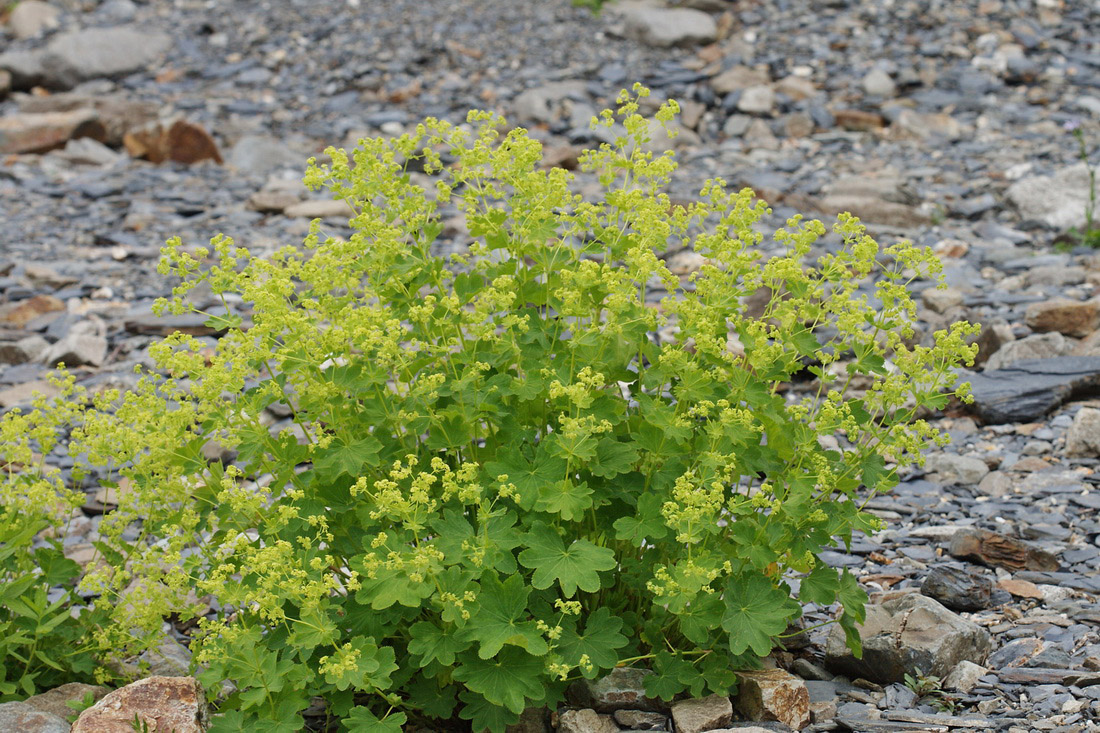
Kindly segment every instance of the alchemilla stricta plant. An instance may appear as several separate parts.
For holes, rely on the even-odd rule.
[[[932,253],[903,243],[881,248],[850,215],[834,224],[845,245],[835,254],[808,258],[825,225],[795,217],[770,236],[783,253],[762,257],[764,203],[717,180],[706,181],[695,204],[674,206],[665,193],[675,162],[643,151],[650,127],[637,112],[640,86],[594,122],[616,139],[582,155],[581,169],[597,178],[604,193],[594,201],[571,192],[571,172],[541,167],[541,145],[491,113],[473,112],[463,127],[432,119],[397,139],[365,139],[353,153],[329,149],[330,164],[310,164],[306,184],[326,188],[356,211],[351,239],[326,237],[316,221],[304,243],[258,259],[221,236],[196,254],[170,242],[161,269],[180,281],[162,310],[186,312],[188,291],[200,285],[250,310],[246,323],[227,306],[209,321],[226,331],[214,349],[178,333],[150,349],[158,367],[128,393],[100,392],[74,421],[72,452],[95,465],[113,467],[130,485],[101,527],[104,559],[81,583],[114,618],[96,631],[102,648],[128,650],[155,637],[167,615],[186,616],[198,597],[211,596],[219,613],[202,617],[193,643],[201,678],[215,693],[232,681],[216,730],[296,731],[312,696],[322,696],[343,730],[398,731],[404,723],[452,718],[499,733],[527,707],[557,704],[572,681],[595,678],[624,663],[649,667],[648,692],[663,699],[731,690],[735,670],[757,665],[800,616],[800,602],[843,605],[839,621],[856,645],[865,596],[854,576],[819,562],[822,549],[879,526],[862,502],[896,483],[896,471],[942,437],[918,415],[964,393],[952,370],[975,355],[966,323],[936,333],[932,347],[908,346],[916,311],[906,286],[939,271]],[[441,208],[450,201],[461,210],[473,244],[462,255],[437,255]],[[685,282],[670,273],[659,254],[683,245],[704,255],[707,263]],[[211,439],[238,453],[231,466],[205,461],[202,448]],[[799,373],[816,375],[820,389],[799,399],[783,388]],[[761,316],[748,316],[743,301],[764,288],[773,295]],[[412,161],[435,181],[430,191],[414,184],[405,171]],[[293,417],[290,428],[271,430],[272,411]],[[839,436],[842,450],[822,448],[821,436]],[[671,101],[656,116],[667,124],[677,111]],[[871,279],[875,296],[860,295],[856,286]]]

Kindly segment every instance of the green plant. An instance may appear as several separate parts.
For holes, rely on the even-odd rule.
[[[928,699],[932,705],[943,712],[954,713],[957,707],[957,702],[942,689],[942,679],[938,676],[926,674],[918,668],[913,674],[905,673],[904,682],[906,686],[917,695],[920,700]]]
[[[39,395],[29,414],[13,408],[0,422],[0,452],[5,479],[0,484],[0,700],[19,699],[70,681],[88,681],[96,665],[91,640],[92,613],[74,618],[74,608],[82,603],[73,590],[82,569],[64,556],[60,538],[75,509],[83,503],[83,495],[66,488],[58,470],[47,466],[42,456],[52,450],[60,438],[58,427],[72,421],[79,408],[62,400],[50,404]],[[66,395],[72,391],[72,379],[58,385]],[[59,587],[61,592],[51,600],[50,589]]]
[[[1085,226],[1082,232],[1075,228],[1070,230],[1069,236],[1079,244],[1095,248],[1100,246],[1100,228],[1095,226],[1095,214],[1097,201],[1096,178],[1095,168],[1091,165],[1084,133],[1080,123],[1073,121],[1066,124],[1065,129],[1073,134],[1079,144],[1079,157],[1086,167],[1089,181],[1089,189],[1085,212]]]
[[[64,705],[75,712],[67,716],[67,721],[71,724],[79,717],[80,713],[94,705],[96,701],[95,695],[91,692],[86,692],[80,700],[67,700]]]
[[[161,373],[145,373],[133,391],[96,393],[73,431],[72,453],[127,476],[131,486],[100,527],[107,564],[83,580],[115,618],[100,631],[106,649],[153,642],[165,615],[182,611],[188,592],[214,595],[224,613],[202,620],[193,648],[210,689],[230,678],[237,687],[221,707],[214,730],[296,731],[312,695],[322,696],[344,730],[397,731],[405,722],[458,717],[498,733],[528,706],[556,704],[571,680],[596,677],[621,664],[649,665],[648,691],[661,697],[731,690],[735,668],[754,666],[802,610],[786,581],[799,576],[801,601],[844,606],[839,621],[854,646],[866,596],[853,576],[818,562],[822,549],[880,524],[860,503],[895,484],[895,466],[919,461],[922,448],[945,439],[915,414],[965,394],[952,369],[975,355],[967,323],[936,334],[934,347],[906,347],[915,313],[907,284],[939,272],[936,257],[905,242],[882,248],[847,214],[834,227],[845,243],[837,254],[808,258],[825,225],[795,217],[772,235],[782,253],[764,259],[757,224],[768,208],[748,190],[728,193],[722,180],[707,181],[696,204],[674,207],[664,192],[675,161],[643,151],[650,126],[627,93],[593,122],[617,133],[616,142],[582,155],[581,174],[600,184],[604,196],[593,202],[571,192],[572,173],[540,168],[541,145],[489,113],[471,112],[466,128],[431,119],[397,140],[363,139],[352,155],[329,149],[330,165],[311,164],[305,179],[355,208],[350,240],[324,236],[317,220],[303,245],[256,259],[224,237],[190,253],[177,240],[165,248],[162,271],[180,278],[166,311],[188,311],[187,293],[204,282],[226,305],[207,322],[225,332],[212,355],[199,340],[178,333],[149,348]],[[467,255],[437,255],[441,210],[449,203],[461,210],[472,241]],[[657,255],[682,244],[706,255],[708,262],[684,284]],[[779,392],[797,373],[816,378],[820,388],[797,400]],[[213,439],[239,454],[231,466],[206,461],[201,448]],[[772,296],[761,318],[747,315],[742,300],[766,287]],[[410,160],[435,180],[430,192],[414,184],[405,170]],[[822,449],[819,436],[842,437],[845,450]],[[875,281],[875,299],[857,293],[859,281]],[[289,426],[270,427],[271,409],[289,417]],[[666,125],[677,111],[671,101],[656,116]],[[670,342],[654,338],[666,325],[677,330]],[[848,389],[857,377],[872,385],[860,394]],[[656,304],[647,296],[655,286],[668,291]],[[229,303],[249,304],[248,323]],[[125,530],[140,527],[138,541],[124,542]]]

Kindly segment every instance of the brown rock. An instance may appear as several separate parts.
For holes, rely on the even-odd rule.
[[[646,677],[654,673],[651,670],[631,667],[616,667],[606,675],[595,680],[581,680],[571,685],[567,692],[567,698],[570,703],[578,707],[591,707],[600,712],[612,712],[626,709],[659,712],[667,712],[668,704],[658,698],[651,698],[646,695],[644,683]]]
[[[71,138],[90,137],[102,141],[106,138],[106,130],[95,113],[89,110],[74,110],[76,111],[37,114],[21,113],[0,118],[0,154],[40,153],[61,147]]]
[[[662,731],[667,730],[668,718],[662,713],[631,710],[614,711],[613,718],[622,727],[632,730],[651,730]]]
[[[506,727],[506,733],[548,733],[548,728],[547,720],[548,716],[548,710],[542,707],[528,707],[523,711],[518,722]]]
[[[45,113],[89,110],[95,113],[107,133],[103,142],[113,147],[121,146],[126,132],[143,127],[156,121],[159,108],[158,103],[131,99],[118,95],[91,96],[75,93],[60,93],[47,96],[30,96],[20,103],[20,111],[26,113]]]
[[[1054,555],[1031,544],[1002,534],[980,529],[967,529],[958,532],[953,536],[949,546],[949,553],[956,557],[1010,570],[1059,571],[1060,564]]]
[[[1100,304],[1096,300],[1076,301],[1061,298],[1032,304],[1026,310],[1025,318],[1027,325],[1036,331],[1043,332],[1056,331],[1068,336],[1079,337],[1088,336],[1100,326]]]
[[[752,721],[778,721],[795,730],[800,730],[810,724],[810,697],[805,682],[782,669],[768,669],[738,673],[739,681],[737,709]]]
[[[12,86],[12,74],[8,71],[4,69],[0,69],[0,99],[5,98],[10,93]]]
[[[851,131],[875,131],[885,127],[886,121],[880,114],[851,109],[838,110],[833,113],[837,125]]]
[[[38,710],[65,718],[75,713],[74,709],[65,704],[70,701],[79,702],[83,701],[86,695],[91,694],[92,698],[97,701],[110,692],[110,688],[80,683],[69,683],[40,694],[27,698],[24,702]]]
[[[50,295],[35,295],[28,299],[0,305],[0,321],[18,328],[24,328],[26,324],[45,313],[56,312],[65,310],[65,304],[59,299]]]
[[[685,700],[672,705],[671,712],[673,720],[677,733],[698,733],[723,728],[732,721],[732,703],[728,697],[715,694],[705,698]]]
[[[1043,599],[1043,594],[1037,585],[1028,581],[1013,579],[1005,579],[998,582],[998,587],[1014,596],[1022,598]]]
[[[123,137],[123,144],[132,157],[146,159],[154,163],[169,161],[191,164],[204,160],[212,160],[220,165],[223,161],[216,144],[208,132],[200,125],[177,118],[174,120],[155,123],[127,132]]]
[[[84,711],[73,725],[71,733],[133,733],[132,724],[135,718],[148,724],[150,730],[180,733],[204,733],[208,728],[208,711],[203,689],[195,679],[190,677],[151,677],[128,685],[107,695],[94,706]]]

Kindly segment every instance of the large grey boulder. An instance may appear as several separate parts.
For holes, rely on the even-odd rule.
[[[41,58],[43,84],[55,88],[67,89],[89,79],[121,77],[147,68],[172,46],[171,38],[166,34],[130,26],[111,28],[92,28],[61,34],[53,38],[46,47]]]
[[[988,631],[952,612],[931,598],[915,593],[908,593],[877,604],[868,605],[865,623],[859,628],[863,646],[863,659],[857,659],[847,647],[843,629],[835,625],[828,638],[826,649],[826,665],[836,672],[855,678],[862,678],[883,684],[902,682],[905,674],[918,670],[929,675],[944,677],[962,660],[983,664],[991,650],[991,638]]]
[[[1100,356],[1064,356],[1054,358],[1019,361],[1008,367],[979,374],[964,374],[961,379],[970,382],[974,402],[972,407],[986,423],[999,424],[1029,422],[1040,418],[1071,397],[1100,393]]]
[[[1007,368],[1020,361],[1051,358],[1068,355],[1074,349],[1074,342],[1057,332],[1039,334],[1032,334],[1022,339],[1006,343],[989,357],[985,365],[986,370],[993,370]]]

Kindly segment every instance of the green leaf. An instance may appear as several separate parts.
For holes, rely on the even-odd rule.
[[[454,663],[455,655],[467,649],[470,643],[458,640],[452,628],[444,629],[429,621],[419,621],[410,628],[411,640],[408,645],[409,652],[420,657],[419,666],[426,667],[433,661],[437,661],[442,665],[450,668]]]
[[[593,436],[583,434],[568,436],[562,433],[553,433],[546,440],[547,449],[553,455],[570,462],[574,465],[580,465],[594,458],[596,454],[597,442]]]
[[[573,521],[581,517],[592,504],[592,497],[593,491],[586,482],[575,482],[569,479],[565,479],[544,487],[540,494],[536,507],[538,510],[559,515],[566,521]]]
[[[501,450],[503,455],[500,460],[487,462],[484,467],[489,476],[493,479],[502,474],[508,475],[508,481],[516,486],[518,494],[517,502],[525,509],[531,510],[544,488],[551,487],[565,475],[567,466],[565,461],[550,454],[542,449],[538,451],[533,461],[526,460],[518,449]]]
[[[680,630],[688,640],[702,648],[707,648],[713,632],[720,627],[724,609],[723,603],[717,594],[699,594],[689,605],[676,613],[680,626]]]
[[[545,695],[541,679],[543,667],[542,661],[516,648],[508,648],[491,658],[482,657],[465,660],[453,673],[455,679],[465,683],[468,689],[481,695],[489,703],[505,707],[513,713],[519,714],[526,708],[528,699],[535,701],[542,699]]]
[[[578,589],[591,593],[600,589],[599,571],[606,571],[616,567],[614,552],[608,548],[600,547],[584,539],[574,540],[567,549],[560,536],[547,525],[540,523],[533,527],[527,539],[528,548],[519,554],[519,561],[523,566],[534,570],[532,585],[539,590],[548,588],[557,580],[565,597],[572,598]]]
[[[615,538],[620,541],[628,541],[635,547],[640,547],[648,540],[660,540],[668,535],[669,530],[660,511],[662,504],[661,498],[655,494],[649,493],[640,496],[634,514],[620,517],[612,524],[616,532]]]
[[[345,438],[334,441],[327,451],[322,457],[315,461],[316,469],[329,477],[336,478],[343,474],[354,477],[358,476],[361,468],[376,457],[382,447],[381,443],[371,435],[367,435],[355,441]]]
[[[838,597],[845,610],[845,614],[849,615],[857,622],[862,624],[865,619],[865,607],[868,597],[866,592],[849,570],[845,569],[841,575]]]
[[[729,649],[734,654],[740,654],[750,647],[758,656],[765,656],[771,651],[773,644],[772,639],[786,630],[790,618],[798,614],[799,608],[784,589],[777,588],[762,574],[750,571],[730,578],[723,594],[726,610],[722,620],[722,628],[729,633]]]
[[[471,721],[471,729],[476,733],[487,730],[493,733],[505,733],[507,727],[518,722],[520,718],[520,714],[486,700],[483,696],[468,690],[461,692],[460,697],[465,704],[460,714],[460,718]]]
[[[827,566],[819,565],[812,570],[807,576],[801,579],[799,596],[802,601],[808,603],[815,603],[822,606],[827,606],[833,603],[840,588],[840,582],[836,570]]]
[[[586,619],[583,634],[573,627],[566,627],[563,631],[557,650],[568,664],[575,666],[579,664],[582,656],[587,656],[592,664],[592,670],[581,670],[586,678],[592,679],[599,675],[600,671],[613,668],[618,662],[617,650],[627,645],[628,639],[620,633],[623,625],[622,619],[612,616],[608,607],[600,607]]]
[[[604,437],[599,442],[596,452],[595,458],[586,465],[587,470],[596,476],[604,478],[611,478],[631,471],[638,459],[639,454],[638,447],[632,443],[620,442],[612,437]]]
[[[407,721],[406,715],[401,712],[393,712],[380,719],[366,707],[358,706],[352,709],[350,715],[342,722],[350,733],[401,733],[404,725]]]
[[[530,590],[520,575],[513,575],[502,584],[493,572],[483,577],[477,600],[478,606],[469,623],[457,636],[462,641],[476,641],[480,644],[478,654],[481,659],[489,659],[497,656],[505,645],[518,646],[536,656],[542,656],[548,652],[547,644],[535,622],[531,620],[527,605]]]

